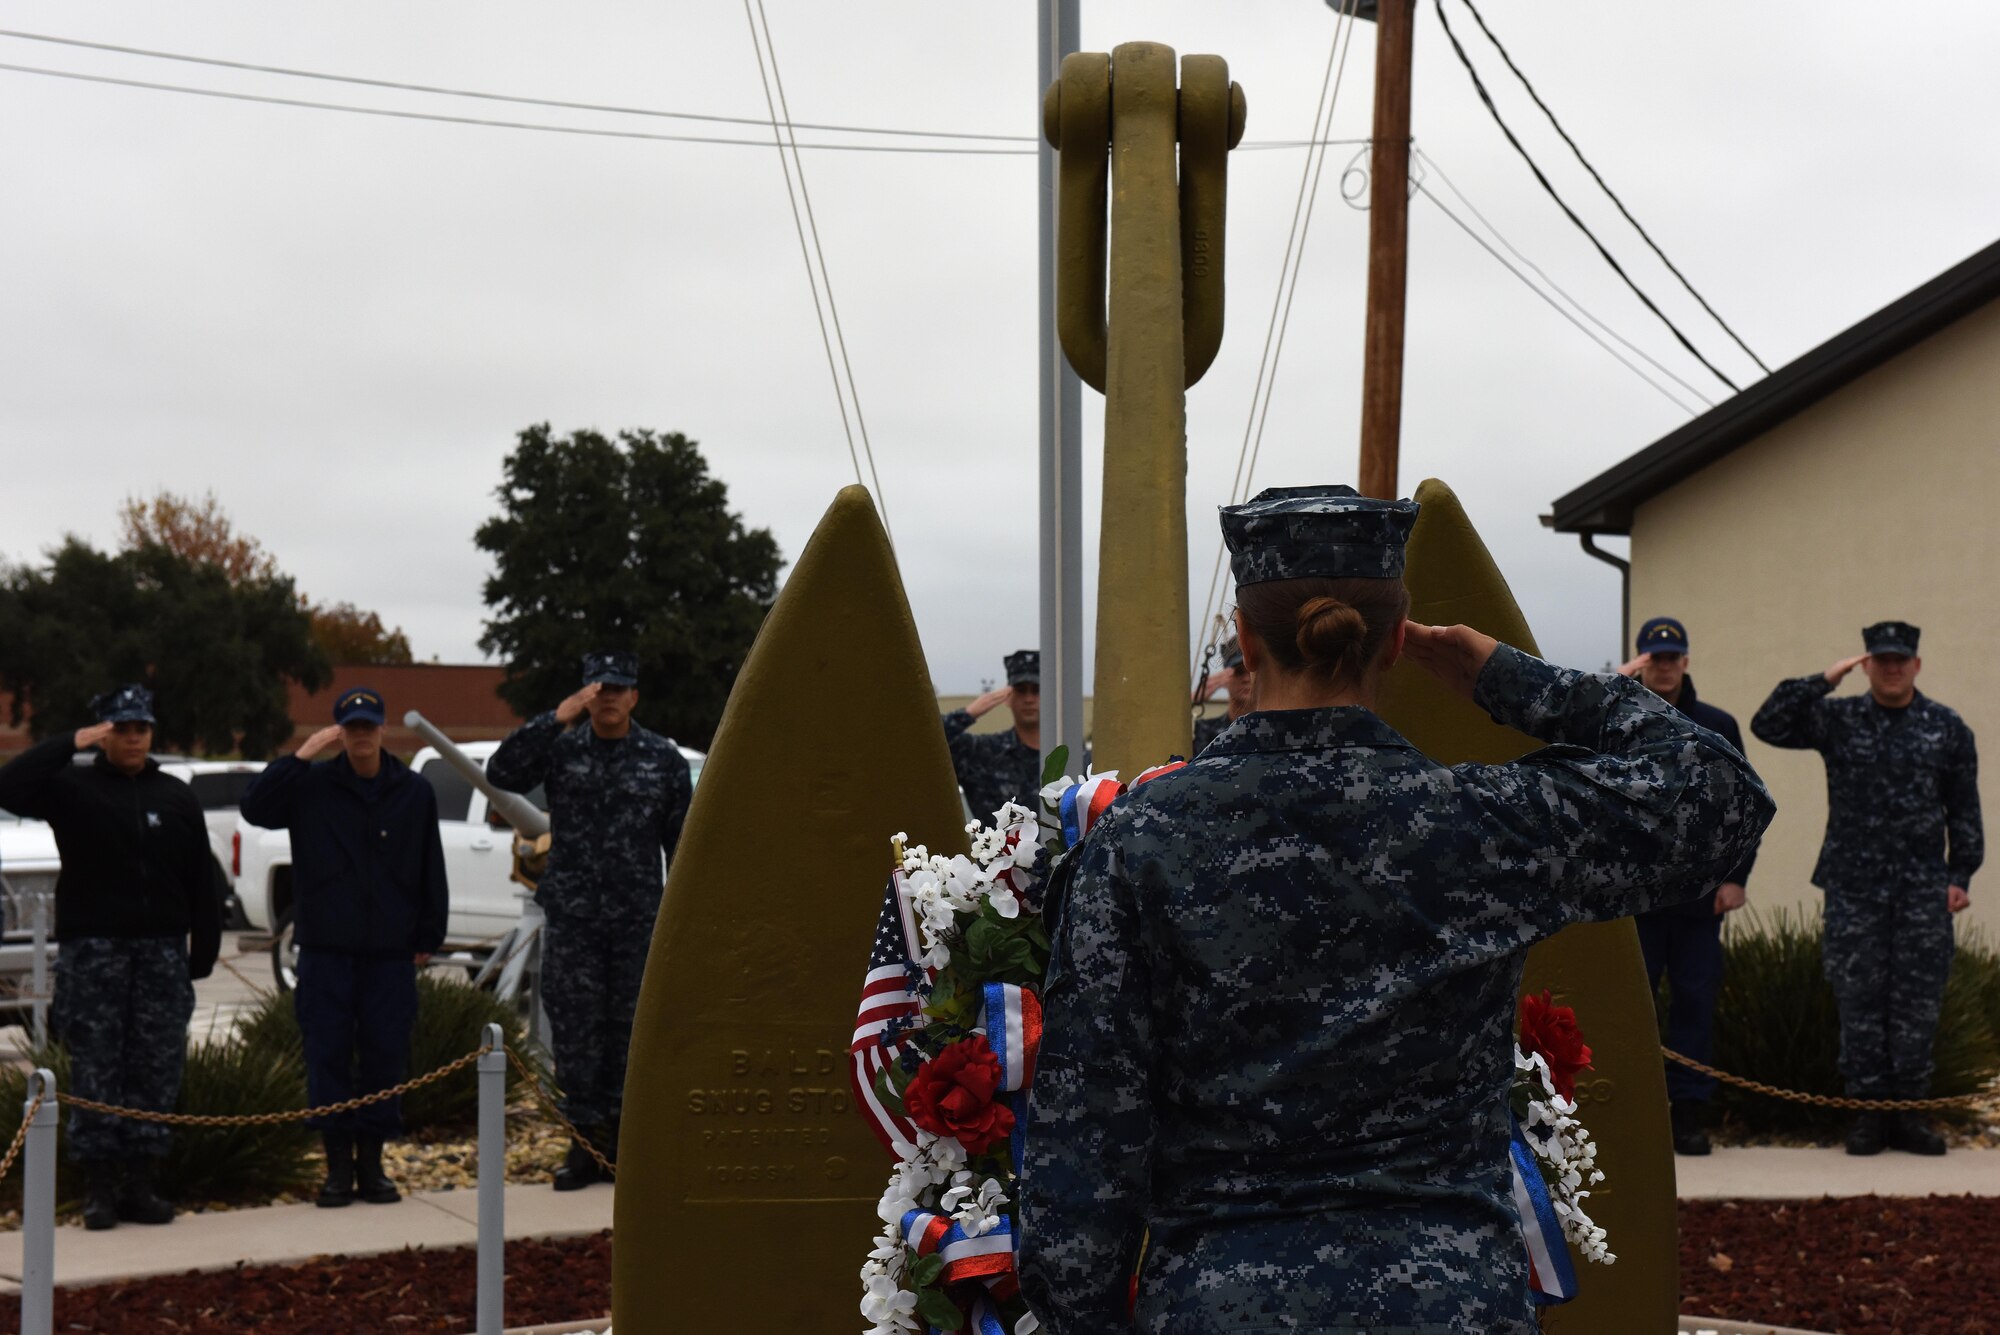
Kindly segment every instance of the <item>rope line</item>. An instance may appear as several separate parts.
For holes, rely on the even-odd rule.
[[[1770,374],[1770,369],[1699,292],[1647,232],[1590,162],[1491,29],[1471,0],[1462,1],[1480,29],[1579,162],[1627,221],[1689,294],[1715,322],[1766,375]]]
[[[561,1112],[554,1099],[521,1061],[511,1048],[506,1050],[508,1058],[545,1112],[567,1130],[574,1140],[593,1158],[608,1177],[616,1178],[616,1164],[602,1152]]]
[[[1434,0],[1434,7],[1457,58],[1468,74],[1481,101],[1510,144],[1526,163],[1542,188],[1593,246],[1623,282],[1666,327],[1690,354],[1733,391],[1740,392],[1740,386],[1714,365],[1637,284],[1604,245],[1561,196],[1500,114],[1492,97],[1446,17],[1442,0]]]
[[[46,1098],[46,1092],[38,1092],[25,1111],[21,1122],[3,1158],[0,1158],[0,1179],[4,1179],[11,1170],[23,1147],[26,1136]]]
[[[490,1046],[483,1046],[427,1073],[383,1090],[324,1106],[255,1114],[182,1114],[130,1108],[96,1101],[62,1091],[56,1093],[59,1103],[105,1115],[122,1117],[130,1120],[179,1126],[215,1128],[235,1126],[276,1125],[303,1121],[314,1117],[351,1111],[386,1101],[443,1079],[471,1065],[493,1050]]]
[[[1254,474],[1253,435],[1260,450],[1263,418],[1268,417],[1269,390],[1275,383],[1277,358],[1283,347],[1281,320],[1288,327],[1291,298],[1296,289],[1299,265],[1294,264],[1295,252],[1302,265],[1305,236],[1313,211],[1308,199],[1309,183],[1312,202],[1316,202],[1319,174],[1311,153],[1302,170],[1278,280],[1229,497],[1233,505],[1247,492],[1246,468]],[[1320,144],[1317,167],[1323,170],[1327,140],[1352,38],[1357,0],[1344,0],[1327,58],[1309,143]],[[1218,593],[1227,546],[1219,539],[1195,644],[1191,673],[1200,673],[1204,642],[1217,638],[1214,622],[1220,615]],[[1191,689],[1199,693],[1204,681],[1197,675]],[[1259,413],[1260,397],[1263,405],[1263,417]]]
[[[856,428],[860,433],[862,452],[866,457],[875,500],[892,550],[894,542],[883,489],[881,485],[835,298],[829,269],[826,263],[802,160],[799,156],[796,138],[763,0],[756,0],[757,24],[753,25],[753,42],[756,28],[761,25],[764,51],[769,55],[771,79],[777,90],[778,114],[782,116],[785,136],[792,144],[792,154],[807,223],[811,233],[813,250],[816,257],[843,369],[846,377],[847,393],[853,404]],[[766,96],[768,106],[770,89],[767,85]]]
[[[1877,1111],[1941,1110],[1982,1106],[1991,1101],[1992,1095],[1980,1094],[1908,1100],[1871,1099],[1824,1095],[1789,1090],[1728,1073],[1664,1047],[1661,1052],[1667,1059],[1728,1084],[1787,1101],[1822,1107]]]

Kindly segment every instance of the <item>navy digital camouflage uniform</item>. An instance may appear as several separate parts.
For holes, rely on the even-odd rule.
[[[974,817],[987,823],[1002,804],[1010,801],[1039,813],[1042,765],[1039,749],[1024,743],[1015,729],[977,735],[969,731],[976,719],[967,709],[957,709],[942,716],[943,727],[958,782]],[[1023,649],[1003,659],[1008,685],[1034,684],[1039,687],[1039,651]]]
[[[1512,1018],[1527,948],[1573,922],[1614,918],[1704,892],[1741,856],[1772,816],[1770,797],[1741,756],[1631,680],[1569,672],[1502,646],[1481,672],[1475,700],[1495,718],[1551,745],[1511,765],[1442,767],[1426,758],[1371,711],[1356,707],[1249,713],[1192,763],[1119,799],[1087,838],[1057,926],[1019,1196],[1023,1290],[1049,1335],[1311,1331],[1374,1335],[1528,1335],[1535,1330],[1508,1164]],[[1151,1237],[1133,1319],[1126,1316],[1126,1284],[1146,1231]]]
[[[586,718],[566,730],[550,710],[516,729],[487,762],[486,774],[497,786],[521,793],[543,785],[550,815],[553,846],[535,897],[545,913],[542,984],[564,1114],[581,1127],[608,1127],[620,1117],[629,1042],[649,945],[663,889],[663,859],[672,860],[693,791],[689,766],[673,742],[634,723],[622,739],[599,738]],[[588,664],[624,655],[592,655]]]
[[[1819,673],[1780,683],[1752,720],[1752,733],[1772,746],[1820,751],[1828,784],[1828,823],[1812,882],[1825,892],[1824,966],[1841,1015],[1841,1073],[1851,1096],[1919,1098],[1928,1094],[1933,1068],[1933,1044],[1954,944],[1946,887],[1968,887],[1984,856],[1974,734],[1956,712],[1918,692],[1906,708],[1884,708],[1869,693],[1830,699],[1833,686]],[[1917,630],[1899,622],[1868,628],[1869,652],[1915,653]],[[1876,633],[1895,626],[1895,639]]]

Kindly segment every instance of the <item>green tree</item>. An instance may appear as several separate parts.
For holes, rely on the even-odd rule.
[[[581,654],[600,649],[634,649],[640,658],[640,717],[648,726],[695,746],[708,746],[740,666],[775,594],[782,557],[768,529],[748,529],[728,507],[726,486],[711,476],[696,444],[678,433],[625,430],[614,441],[587,429],[558,439],[546,423],[520,432],[496,493],[502,512],[479,527],[474,541],[495,558],[496,572],[485,584],[484,598],[491,612],[480,646],[508,664],[500,695],[525,717],[553,707],[578,687]]]
[[[331,662],[338,664],[373,664],[406,665],[413,661],[408,638],[400,628],[387,629],[377,613],[360,609],[349,602],[329,605],[314,605],[309,608],[314,641]]]
[[[73,536],[48,554],[46,567],[15,566],[0,579],[0,686],[14,692],[13,723],[32,711],[31,729],[38,738],[88,722],[92,696],[121,682],[141,681],[156,693],[156,748],[165,751],[264,757],[292,734],[287,678],[315,691],[332,680],[327,661],[311,639],[311,619],[289,578],[259,571],[237,581],[218,563],[191,559],[152,541],[109,556]]]

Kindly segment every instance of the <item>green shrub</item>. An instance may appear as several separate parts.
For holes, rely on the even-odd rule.
[[[418,1015],[412,1036],[409,1070],[413,1077],[446,1065],[479,1045],[487,1023],[500,1023],[508,1045],[538,1077],[547,1080],[545,1059],[527,1040],[524,1022],[514,1009],[488,991],[426,973],[418,976]],[[469,1129],[477,1124],[477,1076],[468,1068],[434,1084],[413,1091],[403,1098],[403,1116],[407,1132]],[[299,1060],[301,1038],[290,996],[274,994],[238,1019],[237,1040],[248,1050],[268,1054],[273,1059]],[[510,1065],[508,1076],[508,1099],[520,1096],[519,1075]]]
[[[1822,925],[1819,915],[1782,911],[1766,916],[1747,909],[1724,934],[1726,969],[1717,1007],[1714,1064],[1723,1070],[1790,1090],[1838,1096],[1846,1091],[1838,1070],[1839,1030],[1836,1005],[1822,968]],[[1961,942],[1946,989],[1935,1049],[1936,1072],[1931,1093],[1940,1097],[1974,1093],[1987,1086],[2000,1070],[2000,962],[1981,940]],[[1750,1133],[1824,1137],[1837,1133],[1851,1119],[1851,1113],[1787,1101],[1723,1084],[1717,1094],[1717,1107],[1731,1122]]]

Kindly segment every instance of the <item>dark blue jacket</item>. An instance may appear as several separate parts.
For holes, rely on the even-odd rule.
[[[1741,731],[1734,715],[1700,700],[1691,676],[1684,678],[1675,708],[1687,718],[1723,738],[1741,755],[1745,752]],[[1701,918],[1714,916],[1714,897],[1712,893],[1700,899],[1654,911],[1670,915]],[[1725,877],[1723,882],[1747,886],[1755,862],[1756,846],[1754,842],[1739,864]]]
[[[446,933],[448,893],[434,789],[395,757],[383,754],[379,775],[371,782],[356,775],[344,753],[327,763],[309,764],[288,755],[270,764],[242,796],[241,816],[259,826],[290,831],[293,872],[295,938],[301,947],[360,955],[395,956],[436,952]]]

